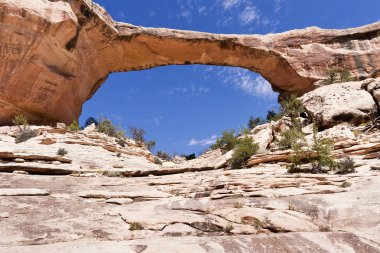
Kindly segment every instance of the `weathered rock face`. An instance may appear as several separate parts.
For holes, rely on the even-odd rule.
[[[159,165],[153,163],[151,153],[128,138],[123,148],[116,139],[97,132],[89,127],[83,131],[73,132],[65,130],[60,123],[57,128],[38,126],[31,126],[39,135],[16,145],[14,137],[19,127],[0,127],[0,252],[151,252],[202,252],[206,253],[221,252],[283,252],[380,252],[379,186],[380,182],[380,131],[374,131],[355,136],[348,125],[334,127],[317,134],[334,139],[334,157],[349,155],[355,160],[357,173],[339,175],[332,171],[325,174],[307,174],[307,166],[301,174],[288,174],[285,166],[275,162],[289,162],[292,155],[291,150],[253,155],[248,163],[249,169],[227,170],[230,152],[223,155],[220,150],[210,151],[193,160]],[[276,135],[276,131],[286,125],[286,119],[254,128],[250,134],[260,136],[265,148],[270,141],[267,137]],[[58,156],[56,152],[61,147],[69,152],[64,156]]]
[[[358,124],[369,121],[372,116],[376,115],[377,109],[377,105],[372,95],[361,87],[369,81],[367,80],[360,82],[337,83],[321,87],[307,93],[301,97],[301,100],[306,109],[318,123],[320,127],[326,128],[331,127],[343,122],[351,122],[355,124]]]
[[[166,29],[146,28],[116,22],[98,5],[84,0],[58,1],[36,0],[32,1],[14,0],[0,0],[1,25],[0,42],[0,124],[10,123],[10,118],[16,114],[23,113],[36,123],[49,123],[58,121],[69,123],[78,118],[81,112],[82,104],[94,94],[110,73],[124,71],[139,70],[174,64],[205,64],[242,67],[262,74],[272,85],[275,90],[282,92],[303,93],[312,89],[314,82],[323,78],[327,66],[343,67],[349,70],[353,76],[360,78],[375,77],[380,76],[380,23],[353,29],[341,30],[323,30],[315,27],[278,34],[262,35],[223,35]]]

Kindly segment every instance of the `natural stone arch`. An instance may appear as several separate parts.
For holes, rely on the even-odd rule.
[[[362,78],[379,76],[380,60],[380,22],[359,28],[343,30],[323,30],[315,27],[278,34],[260,35],[224,35],[158,28],[146,28],[115,22],[99,5],[83,0],[50,1],[42,0],[26,1],[16,0],[0,0],[0,22],[2,26],[0,36],[1,55],[0,60],[0,124],[8,124],[15,114],[24,113],[35,123],[71,122],[79,117],[83,103],[91,97],[112,72],[140,70],[166,65],[201,64],[242,67],[259,73],[270,82],[273,88],[281,93],[289,92],[300,94],[313,89],[315,82],[324,78],[324,74],[328,66],[340,66],[349,69],[352,75]]]

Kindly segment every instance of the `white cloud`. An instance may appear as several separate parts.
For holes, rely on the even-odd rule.
[[[193,96],[208,93],[210,89],[209,87],[201,86],[196,86],[195,84],[191,84],[189,85],[180,85],[171,89],[167,91],[164,91],[164,94],[172,95],[180,93],[187,94],[191,96]]]
[[[244,10],[243,10],[239,16],[240,22],[244,25],[245,25],[249,24],[256,20],[259,20],[259,16],[257,8],[254,6],[246,6]]]
[[[225,11],[230,9],[237,5],[242,1],[240,0],[222,0],[222,4]]]
[[[228,84],[232,84],[234,87],[239,89],[249,95],[260,97],[275,98],[277,94],[272,90],[271,86],[268,81],[267,81],[262,77],[248,70],[239,68],[227,68],[229,69],[224,69],[217,74],[222,78],[224,83]]]
[[[212,3],[206,5],[204,0],[177,0],[177,4],[179,5],[180,9],[178,13],[177,18],[185,20],[190,24],[192,23],[194,19],[200,16],[207,16],[212,13],[216,15],[215,22],[218,27],[231,26],[242,26],[242,27],[250,25],[247,31],[253,32],[258,26],[271,27],[272,25],[274,30],[276,26],[276,21],[271,19],[256,6],[252,0],[216,0]],[[288,0],[273,0],[274,8],[274,12],[278,12]]]
[[[188,146],[208,146],[215,143],[217,139],[217,135],[212,135],[210,138],[198,140],[194,138],[193,138],[188,142]]]
[[[274,10],[274,12],[277,13],[281,10],[282,6],[286,4],[287,2],[287,0],[274,0],[274,7],[275,5]]]

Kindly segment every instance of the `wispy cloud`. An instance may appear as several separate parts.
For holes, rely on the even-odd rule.
[[[241,0],[222,0],[221,3],[225,11],[228,10],[242,2]]]
[[[283,5],[286,5],[287,4],[287,0],[274,0],[274,12],[277,13],[282,9]]]
[[[225,68],[218,72],[219,77],[223,79],[223,82],[229,85],[230,84],[246,93],[246,94],[259,97],[274,98],[278,95],[272,90],[270,83],[263,78],[264,77],[259,76],[253,72],[245,69],[235,68]]]
[[[179,93],[186,94],[190,96],[193,96],[208,93],[210,89],[209,87],[203,86],[198,86],[194,84],[191,84],[187,85],[180,85],[171,89],[167,91],[164,91],[164,94],[171,95],[177,94]]]
[[[269,26],[276,23],[262,12],[258,6],[254,4],[254,1],[248,0],[217,0],[212,3],[206,5],[203,0],[177,0],[180,10],[177,16],[178,18],[186,20],[188,23],[192,23],[193,19],[196,18],[196,15],[206,16],[210,14],[216,15],[215,21],[217,26],[239,25],[243,27],[250,26],[248,30],[253,30],[256,28],[251,25],[261,26]],[[282,6],[287,0],[270,0],[274,2],[276,12],[280,10]]]
[[[239,18],[242,24],[245,25],[249,24],[255,21],[259,20],[259,16],[257,8],[254,6],[246,6],[244,10],[243,10],[239,16]]]
[[[208,146],[215,143],[218,137],[216,136],[218,135],[213,135],[209,138],[198,140],[194,138],[193,138],[188,142],[188,146]]]

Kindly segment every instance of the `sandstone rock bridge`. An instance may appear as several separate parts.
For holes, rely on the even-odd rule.
[[[259,35],[225,35],[157,28],[147,28],[116,22],[98,4],[83,0],[66,0],[62,1],[50,0],[0,0],[0,124],[9,124],[12,117],[16,114],[24,113],[33,123],[53,123],[58,121],[68,123],[79,117],[83,103],[91,97],[112,72],[122,72],[147,69],[159,66],[171,65],[202,64],[241,67],[259,73],[271,83],[273,89],[282,93],[288,92],[301,94],[312,89],[316,81],[323,79],[327,68],[333,66],[343,67],[350,70],[351,74],[359,78],[376,77],[380,76],[380,22],[358,28],[342,30],[325,30],[315,27],[277,34]]]

